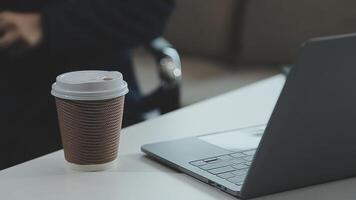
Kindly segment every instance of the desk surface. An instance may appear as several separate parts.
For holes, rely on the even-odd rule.
[[[103,199],[107,200],[168,199],[192,199],[196,200],[223,199],[235,199],[235,198],[185,175],[168,168],[150,160],[139,151],[142,144],[185,137],[258,124],[267,123],[285,80],[281,74],[260,82],[173,112],[143,123],[124,129],[122,133],[119,150],[119,162],[117,168],[109,171],[97,172],[78,172],[69,170],[64,161],[63,152],[59,151],[13,167],[0,172],[0,199],[12,200],[29,199],[61,200],[68,199],[81,199],[92,200]],[[332,199],[356,199],[356,178],[329,183],[262,197],[261,199],[289,199],[293,200],[308,199],[321,199],[325,200]]]

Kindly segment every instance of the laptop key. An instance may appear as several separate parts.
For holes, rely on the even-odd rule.
[[[241,186],[243,183],[244,182],[239,182],[234,184]]]
[[[208,165],[198,166],[200,169],[206,170],[210,170],[216,168],[215,165],[207,164]]]
[[[256,150],[252,150],[243,152],[245,154],[251,156],[255,154]]]
[[[207,171],[215,175],[218,174],[229,172],[234,171],[236,170],[234,168],[230,166],[225,166],[227,167],[222,167],[210,170]]]
[[[253,160],[253,156],[247,156],[242,158],[247,161],[252,161]]]
[[[216,168],[218,168],[231,165],[231,162],[227,161],[221,161],[219,162],[214,162],[214,163],[201,166],[197,166],[200,168],[204,170],[210,170]]]
[[[230,160],[231,164],[245,163],[247,161],[241,158],[233,158],[235,159]]]
[[[207,163],[201,160],[196,161],[191,162],[189,163],[195,166],[200,166],[208,164]]]
[[[225,155],[217,157],[219,160],[229,160],[233,159],[233,157],[229,155]]]
[[[236,175],[232,173],[234,172],[227,172],[225,173],[217,174],[217,176],[224,179],[231,178],[236,176]]]
[[[236,184],[241,184],[244,180],[246,176],[247,175],[242,175],[244,176],[236,176],[232,178],[227,179],[228,181],[233,183]]]
[[[208,158],[203,160],[205,161],[203,162],[209,163],[213,163],[218,161],[218,158]]]
[[[204,170],[208,170],[221,167],[232,165],[240,163],[242,163],[246,162],[245,160],[241,159],[234,159],[230,160],[219,160],[211,164],[201,165],[203,166],[197,166],[200,168]]]
[[[248,166],[244,164],[235,164],[237,165],[232,165],[232,167],[239,170],[242,169],[248,168]]]
[[[248,172],[245,170],[237,170],[230,173],[234,174],[236,176],[244,175]]]
[[[245,154],[241,153],[232,153],[234,154],[229,154],[233,157],[238,158],[246,156]]]

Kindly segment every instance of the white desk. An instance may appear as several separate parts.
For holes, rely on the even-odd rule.
[[[145,157],[140,151],[141,144],[190,136],[267,122],[285,80],[283,76],[279,75],[252,85],[176,111],[152,120],[124,129],[121,136],[118,168],[110,171],[85,173],[68,170],[65,164],[62,151],[56,152],[0,172],[0,200],[41,200],[55,200],[79,199],[88,200],[125,200],[152,199],[156,200],[177,199],[207,200],[212,199],[235,199],[235,198],[185,175],[158,164]],[[325,200],[332,199],[356,199],[356,179],[350,179],[267,196],[260,199],[289,199],[293,200],[308,199],[321,199]]]

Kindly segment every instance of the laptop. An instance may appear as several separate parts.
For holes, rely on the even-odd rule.
[[[140,149],[150,157],[164,164],[172,167],[221,190],[242,199],[246,199],[289,190],[355,176],[356,172],[356,33],[347,35],[311,39],[302,45],[297,61],[287,78],[283,89],[267,124],[199,136],[143,145]]]

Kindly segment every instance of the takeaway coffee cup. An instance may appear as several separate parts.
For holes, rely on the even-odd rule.
[[[59,123],[65,158],[71,168],[84,171],[97,171],[109,169],[115,166],[117,158],[120,132],[121,128],[125,95],[128,91],[127,83],[124,81],[121,73],[114,71],[76,71],[60,75],[56,78],[56,82],[52,86],[51,94],[55,97]]]

